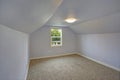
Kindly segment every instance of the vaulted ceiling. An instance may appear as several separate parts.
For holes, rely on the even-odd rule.
[[[107,33],[116,32],[120,32],[120,0],[0,0],[0,24],[26,33],[31,33],[35,31],[44,25],[62,27],[69,27],[77,33]],[[70,24],[67,23],[63,20],[70,16],[72,16],[78,19],[77,22]]]
[[[52,16],[58,7],[61,3],[61,0],[0,0],[0,24],[6,26],[17,30],[20,31],[27,33],[30,33],[43,26]]]

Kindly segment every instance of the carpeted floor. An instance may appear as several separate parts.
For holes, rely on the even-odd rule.
[[[85,58],[78,55],[68,55],[70,56],[66,56],[51,58],[41,59],[31,60],[27,80],[120,80],[120,72],[118,72],[114,70],[99,64],[89,60]]]

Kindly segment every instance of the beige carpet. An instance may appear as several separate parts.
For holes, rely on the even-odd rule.
[[[31,60],[30,64],[29,73],[28,71],[28,76],[27,80],[120,80],[120,72],[118,72],[114,70],[104,66],[96,63],[85,58],[78,55],[68,55],[70,56],[66,56],[51,58],[43,59]]]

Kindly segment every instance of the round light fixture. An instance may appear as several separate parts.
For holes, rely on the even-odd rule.
[[[64,20],[68,23],[73,23],[77,21],[77,19],[75,18],[68,18]]]

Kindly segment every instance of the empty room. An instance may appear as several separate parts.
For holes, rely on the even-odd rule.
[[[0,0],[0,80],[120,80],[120,0]]]

